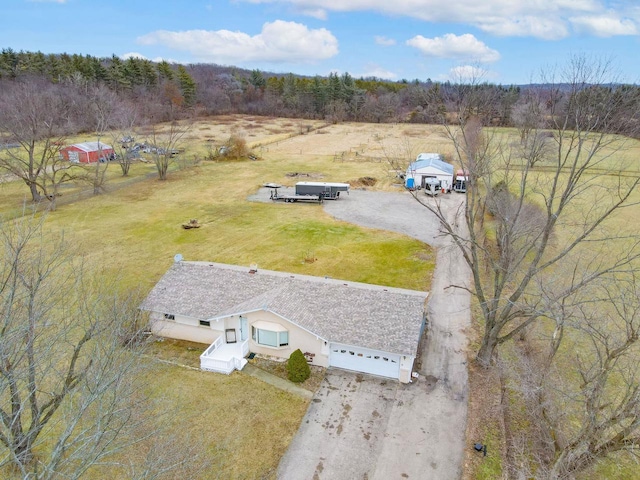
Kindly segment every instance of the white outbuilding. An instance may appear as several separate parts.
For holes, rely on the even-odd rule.
[[[436,153],[420,153],[415,161],[409,165],[406,172],[405,181],[406,188],[411,189],[416,189],[425,188],[428,179],[436,179],[440,181],[443,190],[449,193],[452,189],[454,180],[454,169],[452,165],[444,161],[444,155]]]

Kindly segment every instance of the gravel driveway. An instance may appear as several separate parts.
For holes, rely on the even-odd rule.
[[[377,377],[331,369],[311,404],[294,439],[279,465],[278,478],[285,480],[312,479],[455,479],[461,477],[467,410],[468,384],[465,351],[467,343],[464,330],[470,323],[470,295],[461,289],[447,288],[451,285],[466,285],[469,277],[468,270],[447,237],[440,235],[436,219],[407,192],[389,193],[356,190],[336,201],[324,201],[324,209],[335,218],[366,227],[395,231],[413,237],[438,248],[435,272],[428,303],[429,336],[423,347],[421,375],[413,384],[404,385]],[[437,200],[427,197],[427,201],[438,201],[452,218],[463,201],[464,196],[450,194],[439,196]],[[252,199],[269,202],[269,190],[263,189]]]
[[[402,233],[420,240],[433,246],[442,246],[445,239],[439,235],[438,224],[434,217],[407,192],[390,193],[359,190],[352,190],[348,195],[343,194],[338,200],[327,200],[323,202],[323,207],[327,213],[336,218],[351,223],[367,227],[393,231]],[[254,195],[250,196],[248,200],[270,202],[270,189],[262,188]],[[441,201],[448,204],[458,203],[463,199],[459,195],[443,195]],[[294,195],[294,187],[282,187],[278,190],[280,195]],[[304,204],[310,208],[317,208],[317,204],[312,203]]]

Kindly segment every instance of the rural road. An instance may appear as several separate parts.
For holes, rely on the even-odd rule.
[[[309,407],[300,427],[278,468],[278,478],[283,480],[314,479],[350,480],[355,479],[380,480],[409,478],[443,480],[460,478],[464,456],[468,390],[468,382],[465,351],[467,343],[465,330],[470,323],[470,296],[466,291],[448,286],[468,284],[468,269],[447,237],[440,235],[437,219],[407,192],[389,193],[356,190],[336,201],[324,201],[324,210],[337,219],[367,227],[399,232],[420,240],[437,248],[436,268],[428,301],[428,334],[423,346],[420,376],[413,384],[405,385],[378,377],[331,369]],[[426,201],[438,201],[452,219],[463,200],[462,196],[450,194]],[[268,201],[268,192],[262,191],[252,199]]]

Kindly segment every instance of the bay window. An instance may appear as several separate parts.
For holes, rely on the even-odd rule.
[[[288,346],[289,342],[289,332],[282,326],[275,323],[263,321],[257,321],[252,326],[252,337],[253,341],[260,345],[276,348]]]

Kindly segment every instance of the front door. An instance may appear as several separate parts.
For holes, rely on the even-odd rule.
[[[240,325],[241,341],[243,341],[247,340],[248,336],[248,329],[247,318],[241,316],[240,319]]]

